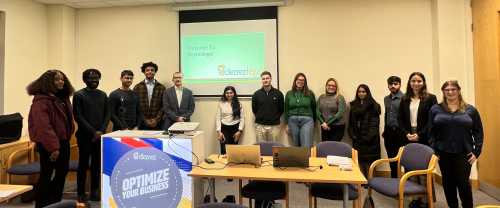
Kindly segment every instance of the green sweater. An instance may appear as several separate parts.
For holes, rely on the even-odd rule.
[[[314,94],[313,91],[309,90],[310,94],[308,98],[303,95],[301,90],[297,90],[296,94],[298,95],[294,96],[293,95],[293,94],[291,90],[286,93],[285,100],[285,124],[288,124],[289,117],[292,115],[296,115],[309,116],[313,118],[313,120],[316,120],[316,99]],[[299,100],[299,105],[297,105],[297,100]]]

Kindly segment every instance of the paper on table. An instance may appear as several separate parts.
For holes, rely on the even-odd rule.
[[[165,131],[151,131],[143,133],[143,135],[156,135],[161,134]]]
[[[15,190],[8,190],[4,191],[0,191],[0,197],[7,197],[16,192]]]
[[[347,157],[333,156],[327,156],[327,163],[330,165],[350,165],[349,161]]]

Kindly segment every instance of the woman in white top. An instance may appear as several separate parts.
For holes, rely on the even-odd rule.
[[[400,104],[398,116],[398,121],[400,129],[406,136],[408,143],[420,143],[429,146],[428,137],[428,128],[429,114],[430,110],[437,102],[436,96],[428,92],[425,77],[421,72],[414,72],[409,77],[405,94],[404,95]],[[410,203],[409,208],[424,208],[428,206],[427,198],[414,198],[412,202]],[[410,177],[411,181],[418,183],[427,188],[426,175],[421,175],[419,176],[414,176]],[[436,197],[434,187],[432,187],[433,195],[435,201]]]
[[[219,103],[216,115],[216,123],[218,135],[218,139],[221,144],[221,154],[226,154],[226,150],[225,148],[226,144],[238,144],[241,136],[244,125],[244,111],[241,104],[238,100],[237,94],[235,88],[232,86],[227,86],[224,91]]]

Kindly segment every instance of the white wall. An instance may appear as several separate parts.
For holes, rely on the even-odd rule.
[[[29,0],[0,0],[0,10],[5,11],[6,15],[5,42],[5,79],[1,81],[4,86],[4,113],[7,114],[18,112],[24,117],[24,129],[27,130],[27,118],[31,104],[32,98],[28,96],[25,89],[28,84],[39,77],[43,72],[47,70],[47,6],[43,4]]]

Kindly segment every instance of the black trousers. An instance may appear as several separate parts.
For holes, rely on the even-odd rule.
[[[59,155],[55,162],[50,161],[51,153],[46,150],[41,143],[36,143],[37,147],[39,151],[40,159],[40,164],[41,170],[37,184],[36,197],[36,202],[35,207],[38,208],[44,207],[54,203],[60,202],[62,198],[62,194],[64,189],[65,182],[69,167],[70,151],[70,147],[69,140],[61,140],[60,143]],[[55,168],[55,174],[53,178],[52,177]]]
[[[388,158],[392,158],[396,157],[399,151],[400,147],[405,146],[407,142],[405,141],[407,140],[405,135],[400,131],[399,127],[390,127],[386,126],[384,132],[384,144],[387,152]],[[391,162],[389,163],[391,171],[391,178],[398,178],[397,167],[398,163],[397,161],[395,162]]]
[[[220,146],[221,152],[221,154],[226,154],[226,144],[238,144],[238,142],[233,141],[235,140],[234,136],[239,130],[239,123],[232,125],[225,125],[221,123],[221,131],[224,136],[224,137],[221,142]]]
[[[345,129],[345,124],[341,124],[343,125],[329,125],[330,129],[330,131],[324,130],[322,127],[321,130],[322,141],[341,141],[343,137]]]
[[[77,172],[77,194],[80,195],[85,194],[85,188],[86,184],[87,172],[89,164],[89,159],[91,159],[91,166],[90,170],[91,182],[91,190],[98,189],[100,187],[101,173],[101,142],[99,139],[92,143],[92,136],[88,137],[77,137],[77,142],[79,150],[79,166]]]
[[[441,170],[443,183],[443,187],[448,206],[451,208],[459,208],[459,203],[457,197],[457,187],[458,189],[459,195],[462,202],[462,208],[473,208],[473,199],[471,187],[469,182],[469,178],[471,170],[472,165],[468,161],[471,156],[467,156],[467,153],[449,153],[439,150],[438,149],[438,153],[440,157],[439,164]]]

